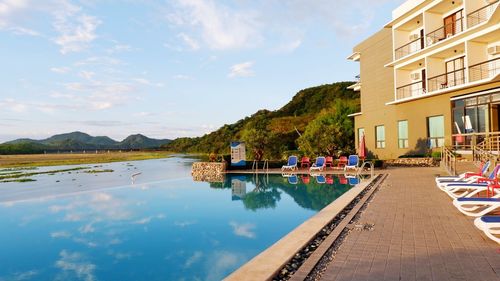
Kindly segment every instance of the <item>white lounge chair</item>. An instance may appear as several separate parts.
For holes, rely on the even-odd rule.
[[[295,156],[291,155],[293,156],[289,156],[288,160],[287,165],[283,165],[281,169],[283,171],[289,170],[290,171],[294,171],[298,169],[297,164],[298,160],[297,156]]]
[[[323,171],[324,168],[326,163],[325,157],[321,156],[320,156],[316,158],[316,162],[312,164],[312,165],[309,170],[311,171],[309,172],[319,171]]]
[[[445,181],[438,183],[438,187],[444,191],[450,190],[460,186],[474,185],[475,184],[488,182],[489,183],[498,177],[498,173],[500,172],[500,165],[497,165],[493,170],[488,176],[487,178],[483,176],[479,176],[475,175],[464,179],[465,180],[459,181]]]
[[[347,163],[344,167],[344,171],[349,170],[347,169],[352,169],[357,170],[359,165],[359,156],[357,155],[351,155],[348,157],[348,161]]]
[[[466,172],[456,176],[448,176],[436,177],[435,179],[437,186],[440,183],[450,182],[463,181],[470,177],[475,176],[484,176],[488,170],[490,165],[490,161],[488,161],[481,165],[481,166],[478,172]]]
[[[453,201],[454,206],[456,206],[459,211],[468,216],[478,217],[486,215],[496,210],[500,210],[500,198],[498,198],[500,194],[498,194],[494,197],[488,198],[480,198],[476,197],[470,198],[458,198]]]
[[[500,244],[500,216],[484,216],[482,217],[476,218],[474,221],[475,226],[479,229],[483,231],[487,237]]]
[[[490,184],[497,184],[497,178],[500,172],[500,164],[495,167],[495,168],[490,174],[488,178],[478,178],[476,183],[450,183],[446,185],[446,186],[442,188],[452,199],[464,197],[469,198],[474,196],[480,193],[488,190]]]

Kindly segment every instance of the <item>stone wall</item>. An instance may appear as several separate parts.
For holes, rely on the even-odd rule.
[[[391,166],[400,166],[419,167],[432,167],[439,166],[439,161],[437,161],[433,158],[397,158],[399,159],[385,160],[385,165],[390,167]]]
[[[224,174],[226,170],[226,162],[195,162],[192,166],[192,176],[194,181],[215,182],[224,182]]]

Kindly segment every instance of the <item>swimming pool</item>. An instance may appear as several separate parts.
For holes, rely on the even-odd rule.
[[[317,177],[302,175],[287,177],[279,175],[226,175],[224,182],[213,183],[195,182],[189,177],[191,159],[172,158],[164,160],[152,160],[121,163],[103,164],[101,168],[112,168],[114,173],[93,175],[85,174],[39,175],[36,182],[0,184],[0,265],[0,280],[220,280],[275,242],[351,188],[348,179],[329,176]],[[132,172],[143,172],[132,185],[129,177]]]

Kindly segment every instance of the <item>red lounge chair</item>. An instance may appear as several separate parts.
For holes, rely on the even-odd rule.
[[[301,163],[301,168],[305,167],[309,168],[310,166],[310,158],[305,156],[303,158],[302,156]]]
[[[339,182],[340,184],[344,184],[344,185],[348,184],[348,179],[343,175],[339,175]]]
[[[326,176],[326,183],[331,185],[334,184],[334,178],[331,176]]]
[[[348,162],[348,160],[346,156],[340,156],[338,161],[337,168],[344,168]]]
[[[305,184],[309,184],[310,180],[310,179],[309,175],[302,175],[302,182]]]
[[[333,157],[329,156],[326,157],[325,167],[326,167],[330,166],[328,167],[333,168]]]

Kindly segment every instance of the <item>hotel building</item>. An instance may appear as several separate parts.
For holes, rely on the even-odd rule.
[[[353,53],[348,59],[360,62],[360,80],[349,88],[361,91],[361,111],[352,115],[355,120],[356,138],[358,142],[364,133],[368,153],[381,159],[390,159],[405,155],[419,155],[442,146],[448,146],[461,150],[468,150],[486,138],[500,135],[500,0],[408,0],[392,12],[392,20],[381,30],[353,48]]]

